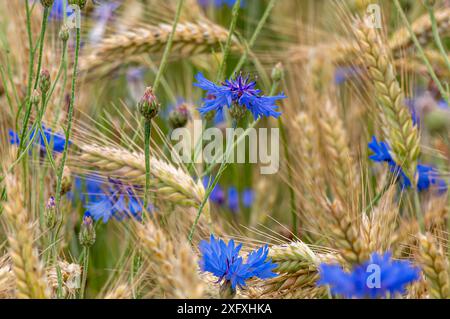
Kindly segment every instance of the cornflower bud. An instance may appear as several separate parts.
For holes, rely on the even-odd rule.
[[[281,62],[280,62],[275,65],[275,66],[272,70],[272,72],[271,77],[274,82],[278,82],[281,81],[284,76],[284,68]]]
[[[92,215],[88,212],[86,212],[83,217],[83,219],[79,235],[79,241],[82,246],[86,247],[90,247],[95,243],[96,237],[95,228],[93,222]]]
[[[187,124],[189,117],[189,111],[187,105],[183,103],[170,112],[169,117],[169,122],[170,126],[174,129],[183,127]]]
[[[60,30],[59,33],[59,39],[64,42],[68,41],[70,35],[69,30],[69,28],[65,25],[63,25]]]
[[[39,79],[39,85],[41,92],[42,95],[45,95],[48,91],[50,88],[51,83],[50,74],[48,70],[46,69],[42,69]]]
[[[52,229],[55,227],[57,219],[56,212],[56,207],[55,198],[52,196],[48,199],[45,212],[45,221],[47,228],[51,230]]]
[[[147,87],[143,96],[139,102],[138,103],[138,108],[142,116],[148,121],[149,121],[155,117],[156,117],[159,112],[160,106],[156,97],[153,92],[152,87]]]
[[[81,9],[83,9],[85,7],[87,0],[68,0],[68,4],[71,5],[76,5]]]
[[[42,5],[43,6],[48,8],[52,7],[52,6],[54,2],[54,0],[40,0],[40,1]]]

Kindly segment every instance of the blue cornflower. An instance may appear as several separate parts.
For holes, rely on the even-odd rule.
[[[423,191],[433,187],[437,189],[438,193],[442,195],[446,192],[448,188],[447,184],[444,179],[441,178],[438,172],[434,167],[426,165],[419,164],[417,167],[418,177],[417,186],[419,191]]]
[[[218,278],[219,283],[223,282],[231,284],[232,291],[238,287],[242,288],[246,286],[246,280],[255,277],[263,279],[273,278],[277,275],[271,271],[276,268],[276,264],[267,259],[268,251],[267,245],[259,249],[248,254],[246,263],[239,254],[243,244],[235,245],[234,240],[230,240],[228,245],[221,239],[217,239],[211,234],[210,241],[202,240],[199,246],[202,256],[200,262],[200,267],[202,271],[209,272]]]
[[[392,172],[398,176],[402,189],[409,189],[412,185],[411,181],[399,165],[398,166],[390,153],[390,148],[388,144],[382,141],[378,142],[375,136],[368,145],[373,152],[374,153],[369,158],[376,162],[387,162]],[[422,164],[417,164],[417,189],[420,191],[426,191],[432,187],[438,190],[438,194],[444,194],[447,190],[447,184],[444,179],[441,178],[437,170],[431,166]]]
[[[49,19],[54,20],[62,20],[64,17],[64,0],[55,0],[52,7],[49,15]]]
[[[398,293],[404,294],[407,285],[419,279],[420,269],[414,266],[408,261],[397,261],[391,260],[391,253],[388,252],[383,255],[375,253],[371,255],[370,259],[361,265],[354,266],[350,272],[346,272],[338,265],[321,264],[319,267],[320,278],[317,285],[326,285],[330,286],[330,290],[333,295],[339,295],[348,298],[383,298],[389,295],[392,296]]]
[[[211,193],[209,197],[210,200],[214,203],[220,206],[222,206],[225,202],[225,194],[223,188],[218,184],[216,184]],[[204,187],[207,188],[209,183],[210,179],[209,177],[205,176],[202,180]]]
[[[239,209],[239,193],[236,187],[229,187],[228,192],[228,206],[230,210],[234,213],[236,213]]]
[[[46,139],[49,146],[52,147],[52,151],[57,153],[61,153],[64,151],[65,143],[65,136],[59,133],[53,133],[51,129],[43,126],[43,130],[44,134],[40,131],[39,136],[37,143],[35,140],[35,143],[39,145],[42,151],[45,151],[44,135]],[[13,145],[20,145],[20,139],[17,133],[9,129],[10,143]],[[33,137],[37,130],[36,128],[30,135],[30,141]],[[69,140],[69,145],[73,144]]]
[[[87,196],[82,196],[85,207],[95,221],[102,219],[105,224],[113,217],[117,220],[121,221],[125,218],[130,217],[140,220],[143,212],[143,201],[135,194],[134,187],[128,186],[117,180],[109,178],[109,183],[105,183],[97,179],[86,179],[86,186]]]
[[[278,107],[275,105],[276,101],[286,98],[284,94],[273,96],[262,96],[260,90],[256,89],[256,82],[250,82],[248,77],[244,78],[242,75],[238,75],[235,80],[231,79],[227,80],[220,85],[218,85],[208,80],[199,72],[196,77],[197,82],[194,85],[206,91],[207,96],[204,100],[204,105],[199,110],[202,115],[212,111],[219,113],[223,112],[224,107],[232,108],[233,106],[242,107],[251,112],[255,120],[263,116],[272,116],[278,118],[282,113],[275,111]]]
[[[390,153],[390,148],[387,143],[382,141],[378,142],[375,136],[373,136],[372,141],[367,146],[372,150],[374,154],[368,157],[372,160],[376,162],[387,162],[391,170],[398,178],[400,182],[402,189],[406,189],[411,187],[411,182],[407,175],[404,172],[399,165],[397,165]]]
[[[242,202],[244,207],[249,208],[252,206],[255,198],[255,194],[254,190],[250,188],[245,188],[242,194]]]

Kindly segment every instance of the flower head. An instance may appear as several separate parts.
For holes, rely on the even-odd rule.
[[[242,202],[244,207],[249,208],[252,206],[255,199],[255,194],[254,190],[250,188],[245,188],[242,194]]]
[[[376,253],[372,254],[370,260],[360,265],[354,266],[350,272],[346,272],[338,265],[321,264],[319,267],[320,278],[318,285],[329,285],[332,295],[338,295],[349,298],[376,298],[385,297],[389,294],[391,296],[398,293],[403,294],[407,285],[419,279],[420,270],[412,265],[410,261],[395,261],[391,259],[391,255],[389,252],[382,255]]]
[[[65,143],[65,136],[59,133],[53,133],[51,129],[43,126],[43,135],[40,131],[39,137],[35,143],[39,145],[42,151],[45,151],[45,144],[44,135],[46,139],[49,146],[52,147],[52,151],[56,153],[61,153],[64,151]],[[20,145],[20,140],[19,135],[15,132],[9,129],[10,143],[13,145]],[[37,129],[30,133],[30,140],[34,139],[34,134],[36,133]],[[69,139],[69,145],[73,144]]]
[[[224,204],[225,202],[225,194],[223,188],[218,184],[216,184],[213,189],[209,197],[210,200],[214,203],[220,206]],[[205,188],[208,187],[209,181],[209,177],[205,176],[202,181]]]
[[[411,187],[412,183],[399,165],[394,160],[390,153],[390,148],[388,144],[382,141],[377,141],[376,137],[373,137],[371,142],[367,146],[374,152],[369,158],[376,162],[387,162],[391,170],[398,178],[402,189],[407,189]],[[416,186],[419,191],[425,191],[431,188],[437,189],[440,195],[447,191],[447,184],[444,179],[442,179],[436,169],[428,165],[418,164],[417,167]]]
[[[220,86],[206,79],[200,72],[196,77],[197,82],[195,85],[206,91],[207,96],[204,100],[204,105],[199,110],[202,115],[213,111],[217,114],[223,112],[224,106],[231,110],[233,107],[240,108],[244,111],[249,110],[252,114],[255,120],[263,116],[269,117],[270,116],[277,118],[282,114],[276,111],[278,107],[274,104],[279,100],[286,98],[284,94],[273,96],[262,96],[260,90],[256,89],[256,82],[250,81],[248,77],[244,77],[240,74],[234,79],[225,80]]]
[[[248,254],[246,261],[239,255],[242,245],[240,244],[236,246],[233,240],[230,240],[227,245],[222,239],[216,239],[212,234],[209,242],[204,240],[200,242],[200,249],[202,256],[200,266],[202,270],[210,273],[219,278],[218,282],[225,282],[230,283],[233,290],[237,287],[241,288],[246,286],[246,280],[254,277],[258,277],[262,279],[272,278],[277,275],[271,271],[276,268],[276,264],[267,259],[268,251],[268,247],[264,246],[259,249]]]
[[[239,209],[239,193],[236,187],[229,187],[228,192],[228,206],[230,210],[234,213],[236,213]]]
[[[90,216],[96,221],[101,220],[105,223],[109,221],[112,218],[120,221],[125,218],[132,217],[138,220],[141,219],[143,211],[143,201],[136,195],[134,190],[137,186],[131,186],[123,184],[121,181],[110,178],[107,183],[93,177],[86,179],[85,184],[87,195],[82,194],[81,199],[84,203],[86,209]],[[81,183],[76,183],[76,187],[80,192],[83,186]]]

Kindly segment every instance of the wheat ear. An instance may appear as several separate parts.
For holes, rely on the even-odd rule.
[[[170,24],[162,24],[155,26],[136,27],[132,29],[112,36],[103,40],[91,54],[81,58],[80,63],[81,67],[79,72],[85,72],[94,73],[100,67],[108,67],[119,65],[125,61],[142,54],[155,53],[162,51],[165,46],[172,28]],[[184,56],[189,56],[200,53],[209,51],[214,47],[220,48],[220,43],[225,43],[228,37],[228,31],[218,25],[205,21],[195,23],[179,23],[174,34],[172,53],[178,53]]]
[[[363,62],[366,64],[370,78],[374,85],[376,97],[381,108],[381,118],[383,131],[393,151],[393,155],[397,164],[401,166],[410,179],[414,181],[417,161],[420,151],[420,146],[419,133],[417,128],[413,123],[409,110],[404,103],[404,96],[395,75],[394,69],[389,60],[389,52],[383,51],[383,45],[380,38],[375,29],[367,28],[361,24],[359,28],[354,28],[362,56]]]
[[[352,197],[355,196],[357,188],[355,181],[355,173],[354,162],[351,155],[349,147],[349,142],[344,125],[338,114],[336,106],[331,103],[328,99],[318,119],[319,125],[321,129],[320,134],[321,145],[323,154],[324,162],[328,169],[328,175],[331,180],[329,183],[333,191],[334,196],[339,199],[344,206],[352,213]]]
[[[147,220],[145,224],[136,223],[136,232],[138,240],[147,256],[152,269],[158,274],[157,279],[166,297],[171,298],[198,298],[202,297],[204,288],[203,281],[200,280],[198,272],[198,262],[190,246],[186,243],[181,243],[174,245],[161,229],[155,225],[153,221]]]
[[[449,267],[448,260],[443,251],[433,236],[429,232],[425,235],[421,234],[419,235],[420,249],[419,260],[422,266],[422,268],[426,276],[431,296],[437,298],[445,299],[450,298],[450,290]]]
[[[40,299],[49,297],[49,291],[47,285],[44,269],[38,256],[38,251],[34,244],[35,239],[34,228],[26,208],[24,204],[23,189],[16,176],[8,174],[5,179],[8,200],[4,204],[4,208],[3,217],[8,227],[9,254],[12,261],[12,269],[16,282],[16,296],[19,298],[25,298]]]
[[[178,205],[198,208],[202,201],[205,195],[205,188],[200,180],[196,182],[186,173],[181,169],[173,166],[163,161],[153,157],[150,161],[151,185],[157,194],[174,204]],[[97,168],[101,172],[134,182],[144,186],[145,182],[145,162],[143,153],[133,152],[123,149],[82,144],[84,145],[80,145],[81,152],[78,159]],[[205,216],[209,219],[209,204],[204,207]]]
[[[282,245],[272,246],[269,253],[269,258],[271,258],[273,262],[277,264],[277,267],[274,271],[282,273],[293,273],[308,266],[312,264],[317,264],[321,261],[312,250],[304,243],[300,241],[296,241],[289,244]]]
[[[367,243],[369,251],[382,253],[388,250],[391,246],[393,242],[393,234],[395,233],[398,214],[398,207],[394,204],[393,197],[395,193],[395,186],[393,186],[385,194],[377,207],[371,212],[369,216],[363,214],[363,219],[362,223],[363,233],[366,237],[365,240]]]

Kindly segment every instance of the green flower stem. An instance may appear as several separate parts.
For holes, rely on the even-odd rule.
[[[445,61],[447,67],[450,71],[450,60],[444,47],[440,37],[439,32],[437,25],[436,18],[434,12],[434,7],[429,5],[427,5],[428,12],[430,17],[430,20],[432,24],[432,30],[433,36],[437,46]]]
[[[277,1],[278,0],[270,0],[263,15],[259,21],[252,36],[249,41],[245,48],[244,52],[235,68],[233,72],[233,74],[238,72],[242,67],[247,60],[248,58],[249,52],[253,47],[256,41],[256,40],[260,33],[270,14]]]
[[[235,148],[248,134],[250,129],[256,126],[259,122],[260,118],[251,123],[247,129],[240,135],[232,145],[228,146],[226,151],[222,158],[221,164],[217,173],[212,183],[209,184],[206,190],[205,195],[198,209],[196,217],[190,231],[188,238],[189,242],[192,243],[193,236],[196,228],[204,207],[206,204],[212,191],[219,181],[222,175],[225,171],[229,164],[228,160],[231,154],[231,151],[235,149]],[[273,95],[277,89],[280,81],[274,81],[269,95]],[[217,165],[217,161],[215,157],[212,163],[207,169],[207,173],[211,172],[215,165]]]
[[[226,62],[228,58],[231,47],[233,36],[236,26],[240,8],[241,2],[241,0],[237,0],[234,5],[232,11],[232,17],[225,46],[222,59],[217,75],[216,82],[217,82],[221,81],[225,72],[226,64]]]
[[[80,28],[76,28],[76,37],[75,58],[74,62],[72,79],[71,96],[69,104],[67,127],[65,131],[65,142],[59,169],[57,173],[57,184],[55,198],[57,214],[58,214],[62,217],[63,215],[60,211],[61,192],[62,184],[62,180],[65,163],[67,158],[68,148],[72,126],[74,109],[76,87],[77,71],[79,55],[80,45],[80,41],[81,35]],[[57,255],[57,248],[56,241],[63,223],[63,217],[61,219],[57,226],[54,237],[54,242],[52,259],[55,263]]]
[[[89,262],[90,248],[87,246],[83,246],[83,265],[82,278],[80,292],[80,299],[83,299],[85,295],[86,284],[87,280],[88,270]]]
[[[42,61],[43,50],[47,23],[49,12],[49,8],[46,7],[44,10],[42,23],[40,36],[39,41],[39,52],[37,70],[34,86],[33,88],[36,89],[38,85],[40,72]],[[27,97],[28,101],[25,115],[22,126],[22,130],[20,135],[20,139],[18,153],[18,158],[22,151],[28,124],[30,118],[32,105],[30,100],[31,92],[31,82],[28,88]],[[32,74],[32,70],[34,62],[32,56],[34,56],[34,52],[30,52],[30,63],[31,65],[30,69]],[[27,6],[27,28],[30,28],[29,23],[30,25],[29,16],[30,14],[28,4]],[[32,47],[30,47],[30,51],[33,51]]]
[[[144,140],[145,146],[144,144],[145,158],[145,166],[146,170],[145,181],[144,205],[145,210],[148,206],[149,191],[150,185],[150,151],[151,129],[151,120],[146,120],[144,124],[145,125],[144,130]]]

